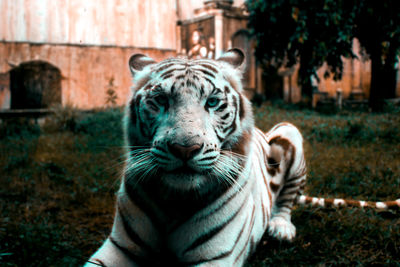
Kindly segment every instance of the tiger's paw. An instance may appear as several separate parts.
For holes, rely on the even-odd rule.
[[[296,228],[293,224],[293,223],[281,217],[273,217],[269,223],[268,228],[269,235],[270,235],[280,240],[292,241],[294,238],[296,234]]]

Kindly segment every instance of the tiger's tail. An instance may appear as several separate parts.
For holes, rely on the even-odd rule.
[[[333,198],[326,198],[312,197],[304,195],[299,195],[296,199],[296,204],[301,205],[309,205],[313,207],[329,208],[332,207],[336,208],[347,207],[370,208],[383,211],[388,210],[400,210],[400,199],[390,201],[378,202],[374,202],[368,201],[347,199]]]

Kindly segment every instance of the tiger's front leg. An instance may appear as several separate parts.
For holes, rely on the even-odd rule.
[[[95,254],[94,253],[84,267],[104,266],[111,267],[120,267],[155,266],[153,263],[154,258],[152,258],[153,250],[158,244],[158,233],[149,217],[143,211],[132,199],[128,194],[125,176],[117,195],[117,206],[113,226],[111,233],[104,243]],[[142,199],[145,197],[141,195]]]
[[[303,140],[302,136],[297,128],[291,124],[287,123],[280,123],[274,127],[266,134],[268,143],[270,146],[270,152],[267,156],[268,166],[268,171],[271,176],[270,187],[273,197],[272,216],[268,226],[268,230],[270,235],[279,239],[291,241],[295,237],[296,229],[291,220],[291,211],[297,195],[301,194],[305,184],[306,174],[306,168],[303,149]]]
[[[124,253],[117,246],[113,244],[111,240],[108,238],[96,253],[85,263],[84,267],[92,267],[99,266],[110,267],[114,266],[123,267],[135,267],[140,266],[135,263]]]

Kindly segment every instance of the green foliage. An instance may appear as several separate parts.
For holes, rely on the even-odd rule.
[[[80,266],[100,246],[111,230],[115,204],[115,196],[124,162],[124,154],[121,122],[122,112],[118,109],[73,113],[74,127],[64,127],[65,123],[55,123],[61,127],[40,126],[36,124],[17,124],[2,132],[7,134],[0,138],[0,238],[0,266]],[[304,135],[308,175],[306,194],[330,197],[348,197],[373,201],[399,198],[400,178],[400,116],[392,113],[373,114],[361,113],[352,114],[347,112],[331,115],[321,115],[312,110],[264,105],[254,110],[257,125],[265,131],[281,121],[293,122]],[[281,243],[265,236],[247,266],[367,265],[394,265],[400,261],[400,221],[398,213],[351,209],[329,210],[305,207],[296,207],[293,213],[293,221],[297,228],[297,236],[293,243]],[[62,116],[61,122],[70,120],[69,116]]]
[[[42,128],[49,133],[67,131],[76,134],[81,134],[85,136],[97,137],[105,135],[114,135],[110,138],[92,138],[87,142],[91,142],[84,147],[92,147],[116,145],[120,145],[121,141],[118,137],[122,135],[122,127],[121,120],[122,114],[120,108],[116,108],[104,110],[90,111],[83,112],[68,106],[66,107],[59,107],[54,109],[54,113],[47,118]]]
[[[67,242],[63,241],[69,237],[63,236],[63,228],[48,223],[37,219],[31,223],[23,222],[19,224],[10,224],[6,231],[2,232],[0,229],[0,235],[4,238],[4,242],[1,247],[4,251],[12,251],[14,252],[0,253],[0,260],[2,266],[79,266],[82,261],[80,258],[75,258],[74,255],[79,255],[80,253],[79,249],[71,247]]]
[[[75,131],[77,121],[81,113],[79,110],[69,105],[65,106],[58,105],[52,107],[53,114],[49,117],[47,117],[45,122],[44,129],[48,132],[54,132],[66,130],[69,131]]]
[[[89,255],[97,247],[101,245],[101,239],[105,238],[112,222],[114,210],[114,194],[118,186],[118,180],[123,164],[123,143],[121,122],[122,114],[119,109],[91,113],[65,110],[48,117],[42,127],[35,123],[27,128],[26,124],[16,124],[4,131],[7,135],[0,139],[0,185],[0,212],[0,266],[81,266]],[[64,123],[73,120],[73,124]],[[36,130],[32,134],[31,127]]]
[[[381,1],[369,0],[275,0],[270,1],[262,0],[247,0],[246,2],[250,13],[249,26],[257,41],[256,50],[256,57],[267,69],[272,67],[276,69],[282,66],[290,66],[300,62],[299,77],[299,82],[302,86],[303,95],[311,96],[312,90],[311,77],[314,76],[317,80],[316,71],[325,61],[329,69],[325,75],[334,74],[334,79],[340,79],[343,71],[342,57],[354,57],[352,50],[352,41],[355,37],[359,39],[361,44],[371,59],[372,66],[370,104],[373,110],[382,110],[382,99],[395,97],[397,65],[400,52],[400,12],[394,7],[398,5],[398,0],[385,0]]]
[[[104,133],[114,133],[121,134],[122,126],[121,122],[122,114],[121,109],[108,109],[106,110],[97,111],[94,116],[94,114],[88,113],[82,116],[80,120],[76,123],[75,132],[79,132],[88,134],[94,136]]]
[[[343,67],[341,57],[352,57],[352,34],[355,15],[358,7],[353,5],[350,1],[318,0],[275,0],[271,1],[253,0],[246,0],[250,14],[249,26],[257,40],[256,56],[264,65],[277,67],[284,66],[289,67],[300,61],[299,82],[304,86],[311,86],[311,75],[316,77],[316,71],[325,61],[329,67],[327,75],[332,71],[335,79],[340,79]],[[305,94],[311,96],[310,90]]]
[[[374,201],[398,199],[400,184],[400,158],[398,152],[400,148],[400,116],[392,113],[374,114],[345,112],[332,115],[322,115],[312,110],[301,110],[297,108],[286,109],[270,106],[263,106],[255,109],[256,123],[260,128],[266,131],[280,121],[287,121],[297,125],[304,137],[308,172],[306,194],[314,196],[350,198]],[[293,243],[278,242],[265,235],[255,254],[246,266],[295,266],[338,265],[349,266],[382,265],[395,266],[400,260],[400,218],[398,212],[378,212],[370,210],[346,209],[337,210],[302,207],[296,207],[293,213],[293,222],[297,228],[297,236]]]
[[[400,14],[399,9],[394,7],[399,5],[397,0],[383,0],[379,1],[369,0],[358,1],[359,11],[356,20],[357,27],[355,27],[354,36],[358,38],[361,44],[365,49],[366,53],[370,56],[371,62],[371,72],[372,70],[370,93],[370,105],[374,111],[382,111],[384,102],[383,99],[392,98],[396,97],[397,75],[400,50]]]
[[[20,118],[12,118],[10,119],[5,119],[0,122],[0,139],[24,138],[28,139],[35,138],[39,136],[41,132],[40,128],[36,122],[32,119]]]
[[[286,109],[277,111],[276,107],[265,105],[261,108],[256,109],[255,114],[255,118],[259,126],[264,129],[268,129],[280,121],[283,117],[292,122],[300,128],[305,139],[310,141],[314,141],[338,145],[349,143],[361,145],[372,142],[384,142],[390,144],[397,144],[400,140],[400,118],[396,112],[391,115],[387,113],[376,115],[361,112],[355,113],[350,113],[346,111],[341,113],[329,114],[320,114],[313,110],[300,110],[294,107],[289,108],[286,106],[282,106]],[[398,110],[393,108],[393,109],[389,107],[389,111]]]
[[[380,60],[384,63],[389,62],[392,68],[395,68],[395,63],[399,60],[395,57],[400,54],[400,13],[395,6],[399,3],[395,0],[383,0],[379,1],[369,0],[358,1],[352,0],[358,3],[359,11],[355,21],[357,26],[354,33],[356,38],[358,38],[368,54],[372,57],[378,55]]]

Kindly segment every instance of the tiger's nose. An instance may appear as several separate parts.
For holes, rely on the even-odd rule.
[[[176,157],[183,160],[188,160],[192,158],[197,154],[199,153],[202,147],[202,145],[197,144],[186,146],[176,143],[168,143],[168,147],[171,153]]]

